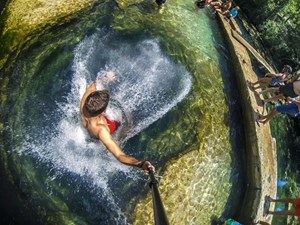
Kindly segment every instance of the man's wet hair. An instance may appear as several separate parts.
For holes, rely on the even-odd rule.
[[[106,90],[103,90],[99,91],[95,91],[88,95],[88,97],[87,97],[84,105],[84,109],[88,112],[89,115],[93,117],[98,115],[105,111],[105,110],[107,107],[109,100],[110,96],[108,91]]]

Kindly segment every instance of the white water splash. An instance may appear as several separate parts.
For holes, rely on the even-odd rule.
[[[57,103],[61,118],[55,131],[51,134],[46,134],[44,139],[33,143],[28,143],[23,146],[25,151],[38,156],[41,161],[51,162],[57,170],[68,171],[83,176],[88,177],[93,186],[101,188],[113,206],[115,211],[119,211],[120,218],[126,218],[120,211],[119,207],[115,204],[108,183],[110,177],[121,171],[134,179],[138,179],[140,171],[135,170],[120,163],[109,153],[99,141],[91,140],[88,135],[81,126],[79,109],[80,101],[88,85],[96,79],[97,75],[102,76],[104,71],[115,71],[117,80],[107,86],[111,93],[111,101],[106,112],[108,116],[121,122],[122,124],[115,137],[119,143],[123,143],[162,117],[187,95],[191,87],[191,77],[184,67],[176,64],[164,55],[157,41],[148,39],[133,45],[119,41],[111,34],[100,31],[90,37],[85,38],[75,49],[75,55],[72,68],[73,72],[70,91],[66,103]]]
[[[191,76],[182,65],[177,65],[164,55],[157,41],[155,40],[144,40],[133,46],[126,43],[120,43],[110,46],[109,41],[112,35],[108,34],[103,36],[96,34],[81,43],[76,52],[76,56],[74,64],[75,78],[74,83],[80,83],[84,86],[96,79],[96,74],[104,75],[103,71],[107,71],[112,70],[116,72],[117,81],[108,84],[107,87],[110,91],[112,100],[106,112],[109,116],[122,122],[125,134],[122,135],[125,141],[132,137],[163,116],[187,95],[191,87]],[[80,86],[80,94],[83,95],[84,91]],[[86,53],[88,49],[93,49],[93,52]],[[81,80],[85,76],[86,82]],[[90,61],[94,61],[92,66]]]

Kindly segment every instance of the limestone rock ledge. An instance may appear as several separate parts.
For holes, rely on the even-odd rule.
[[[248,87],[247,80],[253,82],[257,81],[257,76],[253,70],[250,57],[246,48],[232,36],[232,30],[237,30],[240,32],[237,24],[233,19],[228,23],[220,14],[218,17],[224,30],[224,34],[227,41],[227,45],[232,61],[239,91],[241,97],[243,118],[245,130],[246,150],[247,188],[241,209],[239,221],[244,224],[250,224],[255,219],[265,221],[271,223],[272,219],[272,215],[266,216],[264,214],[264,210],[265,196],[268,195],[275,198],[277,189],[277,169],[276,146],[275,140],[271,135],[269,124],[260,127],[255,120],[257,111],[261,113],[263,112],[263,107],[259,102],[254,93]],[[274,210],[274,204],[271,204],[270,210]]]
[[[0,45],[5,54],[0,52],[0,69],[6,62],[10,53],[17,50],[18,46],[36,37],[38,33],[42,33],[44,29],[49,29],[55,25],[63,24],[77,16],[81,12],[88,10],[99,1],[95,0],[50,0],[52,1],[44,0],[9,0],[1,14],[0,19],[4,21],[0,30],[0,38],[2,42]]]

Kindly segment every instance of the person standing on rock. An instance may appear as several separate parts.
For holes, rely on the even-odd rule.
[[[222,14],[226,13],[232,6],[232,0],[227,0],[223,3],[222,1],[207,1],[207,5],[208,4],[214,8],[214,13],[216,12],[220,12]]]
[[[287,75],[292,72],[292,68],[288,65],[285,65],[281,73],[268,73],[263,77],[257,80],[259,81],[252,83],[248,81],[249,85],[251,90],[254,91],[259,88],[262,88],[270,85],[273,86],[277,86],[281,83],[285,81],[286,81]]]
[[[234,6],[236,7],[232,7],[229,11],[228,9],[225,13],[223,13],[225,17],[225,18],[229,19],[231,18],[235,18],[238,14],[239,9],[240,11],[240,7],[238,6]]]
[[[263,124],[263,125],[270,121],[271,119],[279,113],[283,115],[285,115],[287,114],[293,117],[295,117],[299,115],[300,109],[300,101],[298,101],[288,97],[288,99],[289,103],[282,105],[278,105],[273,108],[267,115],[264,115],[258,114],[258,119],[257,117],[256,122]]]
[[[284,216],[288,215],[300,217],[300,198],[288,198],[278,199],[274,199],[269,196],[269,201],[272,202],[280,202],[288,204],[292,204],[294,205],[294,209],[279,211],[269,211],[267,212],[268,214]]]
[[[298,71],[295,77],[288,81],[287,84],[277,87],[269,88],[260,92],[256,93],[259,95],[269,92],[275,92],[279,93],[279,94],[275,96],[268,99],[264,100],[264,104],[265,103],[276,101],[280,99],[286,99],[287,97],[294,98],[300,96],[300,80],[298,80],[300,76],[300,71]]]

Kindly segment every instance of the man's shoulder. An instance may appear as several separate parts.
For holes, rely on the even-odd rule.
[[[91,135],[101,140],[102,141],[110,135],[108,128],[103,124],[94,122],[90,122],[90,124],[87,120],[87,126],[85,126],[85,128],[89,133]],[[84,124],[83,125],[84,127]]]
[[[98,125],[97,133],[98,139],[104,143],[107,143],[111,141],[112,139],[112,137],[110,133],[109,128],[102,124]]]
[[[108,128],[107,125],[106,125],[102,123],[97,123],[95,129],[98,131],[96,132],[100,134],[98,135],[106,135],[104,136],[109,135],[110,137],[110,133]]]

